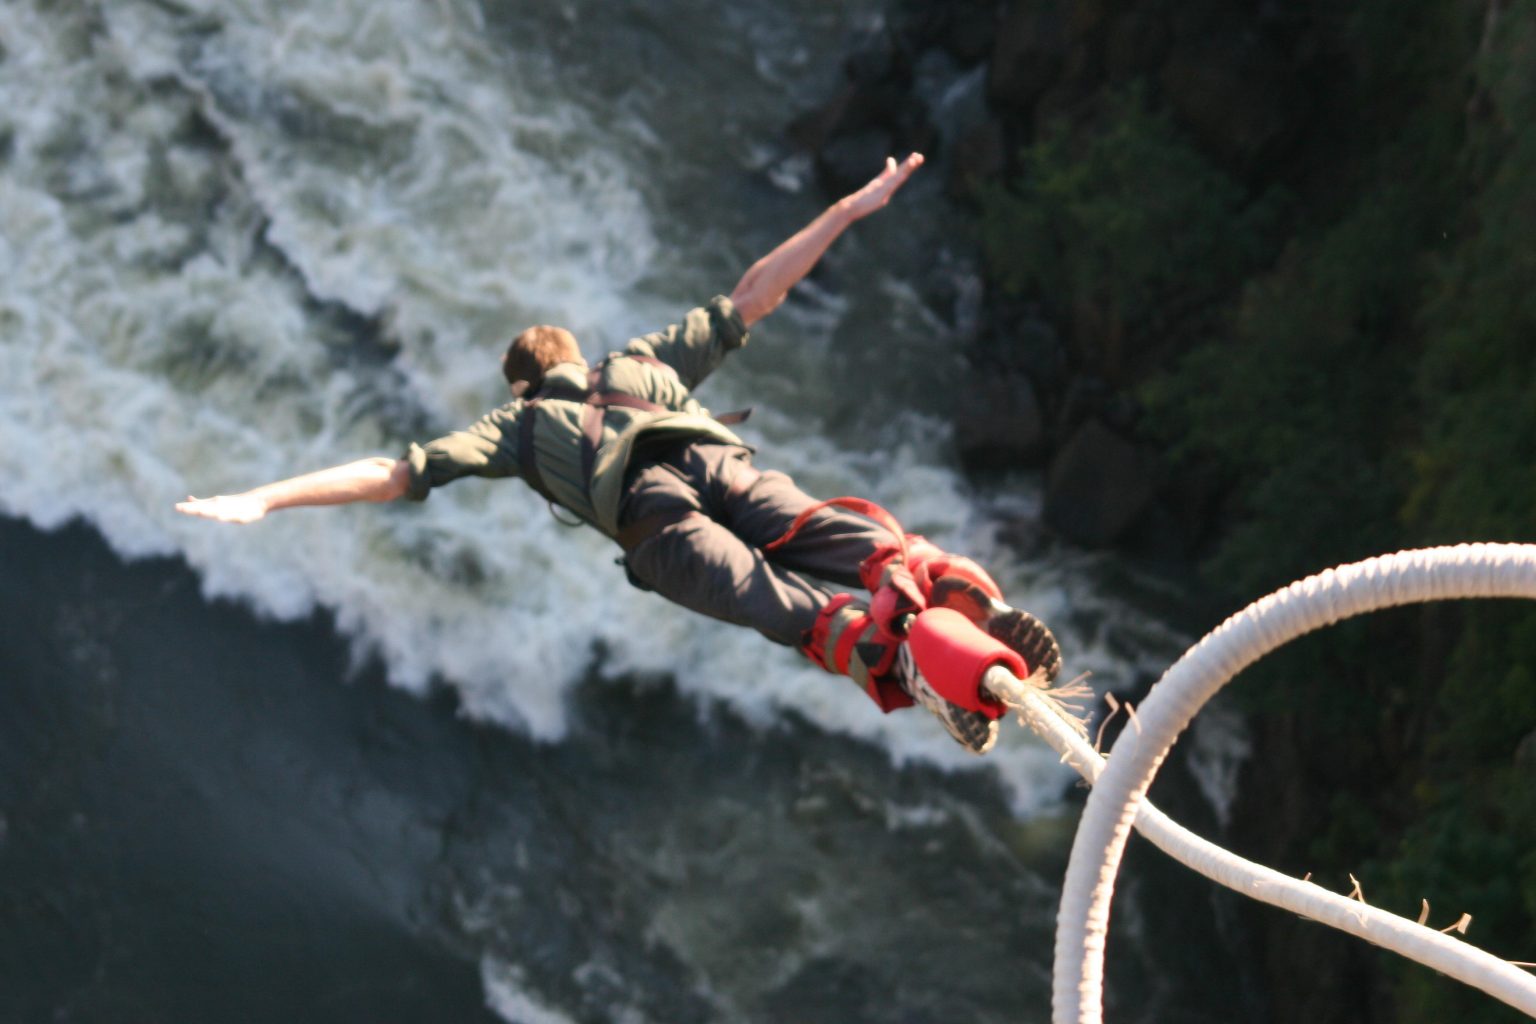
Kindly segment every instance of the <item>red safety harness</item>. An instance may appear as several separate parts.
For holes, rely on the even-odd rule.
[[[828,604],[804,638],[801,650],[815,663],[831,671],[854,675],[871,698],[887,712],[913,703],[889,672],[897,645],[911,638],[923,656],[925,675],[952,702],[995,718],[1004,713],[1001,703],[980,695],[976,684],[987,665],[1004,661],[1019,674],[1027,674],[1022,659],[971,625],[968,619],[977,612],[956,601],[963,588],[935,587],[941,578],[958,578],[981,589],[987,596],[1001,602],[1003,594],[988,573],[971,559],[946,553],[919,535],[907,534],[892,514],[872,501],[842,496],[815,504],[798,515],[784,535],[764,547],[770,552],[789,542],[821,509],[841,507],[876,521],[890,533],[893,540],[880,546],[859,565],[860,580],[871,594],[867,615],[858,613],[859,603],[850,595],[839,595]],[[849,672],[857,652],[858,670]],[[839,623],[839,618],[852,616],[851,624]],[[838,641],[829,645],[835,631]]]
[[[891,534],[893,540],[880,546],[860,564],[860,580],[871,593],[870,613],[883,638],[897,642],[905,637],[907,619],[930,606],[935,581],[945,576],[958,576],[981,587],[989,596],[1001,601],[1003,597],[1001,590],[988,574],[971,559],[946,553],[919,535],[907,534],[891,513],[872,501],[854,497],[839,497],[817,503],[799,514],[784,535],[767,545],[764,550],[773,551],[786,543],[805,526],[816,513],[827,507],[844,508],[874,520]]]

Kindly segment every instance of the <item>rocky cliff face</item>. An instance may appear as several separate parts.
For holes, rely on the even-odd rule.
[[[1501,228],[1533,209],[1530,80],[1536,6],[1521,0],[1448,0],[1422,5],[1126,0],[893,0],[885,27],[852,49],[842,92],[796,122],[792,138],[811,151],[830,193],[852,185],[885,152],[923,148],[970,221],[988,272],[966,356],[984,382],[956,417],[959,456],[973,473],[1033,466],[1046,480],[1045,524],[1075,543],[1192,564],[1219,553],[1226,610],[1334,561],[1440,540],[1529,535],[1528,518],[1503,514],[1527,477],[1509,438],[1528,435],[1526,419],[1487,429],[1441,398],[1452,384],[1479,393],[1536,375],[1512,339],[1531,321],[1521,287],[1498,285],[1515,252],[1530,258],[1536,245]],[[1520,665],[1536,659],[1526,619],[1433,611],[1388,616],[1306,646],[1241,684],[1250,697],[1255,748],[1228,841],[1255,859],[1348,891],[1347,871],[1361,868],[1417,906],[1416,886],[1466,865],[1490,866],[1482,945],[1528,932],[1507,878],[1532,855],[1509,835],[1518,802],[1460,774],[1470,764],[1494,780],[1518,776],[1536,714]],[[1250,913],[1274,1021],[1429,1020],[1456,1001],[1416,1003],[1425,981],[1353,941],[1264,911]],[[1491,696],[1469,682],[1477,665],[1508,675]],[[1500,1020],[1499,1009],[1472,996],[1472,1019]]]
[[[988,193],[1011,188],[1023,173],[1027,146],[1050,137],[1085,146],[1131,95],[1166,119],[1189,146],[1239,189],[1239,205],[1250,205],[1280,187],[1305,191],[1316,172],[1310,155],[1327,126],[1325,71],[1336,60],[1311,13],[1294,5],[1132,2],[1128,0],[967,0],[947,3],[904,0],[893,4],[884,29],[859,42],[845,63],[845,86],[819,109],[806,112],[789,127],[790,139],[813,153],[822,183],[831,195],[855,186],[886,153],[922,148],[934,159],[952,196],[974,212]],[[1162,553],[1190,554],[1204,541],[1216,496],[1208,479],[1171,475],[1141,428],[1137,390],[1184,347],[1188,332],[1232,296],[1218,289],[1127,319],[1088,294],[1068,295],[998,287],[995,273],[967,356],[988,382],[957,423],[960,457],[975,471],[1023,465],[1047,469],[1047,519],[1062,535],[1093,546],[1124,543]]]

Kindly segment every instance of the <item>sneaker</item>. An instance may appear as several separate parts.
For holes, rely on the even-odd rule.
[[[930,603],[935,606],[952,608],[964,615],[990,635],[1021,656],[1032,673],[1043,670],[1045,683],[1049,685],[1060,672],[1062,661],[1061,651],[1053,634],[1038,618],[1026,611],[1011,607],[991,597],[979,585],[956,576],[944,576],[934,582],[930,595]]]
[[[999,729],[998,722],[981,713],[962,708],[946,700],[934,690],[918,669],[906,643],[899,645],[891,672],[902,689],[916,702],[934,715],[957,742],[973,753],[980,755],[990,750],[997,740]]]

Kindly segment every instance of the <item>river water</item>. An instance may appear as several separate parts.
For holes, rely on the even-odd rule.
[[[489,0],[8,0],[0,8],[0,496],[7,547],[7,778],[0,785],[0,881],[10,892],[6,973],[18,1019],[179,1019],[176,1009],[228,999],[232,1019],[386,1019],[345,993],[425,971],[401,1019],[461,1019],[464,1004],[512,1021],[1045,1020],[1056,882],[1075,810],[1069,778],[1042,745],[1013,730],[984,762],[969,758],[920,713],[881,716],[851,688],[748,632],[697,619],[627,587],[602,538],[562,527],[518,484],[465,480],[418,506],[303,510],[238,529],[174,516],[174,499],[235,489],[435,437],[502,400],[496,363],[507,336],[530,322],[567,324],[594,358],[717,293],[826,202],[783,126],[837,88],[843,54],[882,23],[883,3],[756,0],[629,5]],[[946,397],[962,382],[969,253],[932,167],[836,245],[819,270],[700,393],[715,408],[756,407],[748,439],[813,493],[872,495],[914,529],[988,564],[1012,596],[1058,628],[1072,672],[1124,691],[1154,675],[1183,647],[1181,636],[1124,594],[1119,569],[1041,538],[1021,550],[1040,500],[1030,476],[978,491],[951,470]],[[261,965],[305,934],[353,988],[256,1012]],[[1178,964],[1221,954],[1155,952],[1133,893],[1119,925],[1139,947],[1119,977],[1141,1007],[1185,1005]],[[981,83],[936,66],[926,70],[956,104]],[[92,1015],[90,999],[132,991],[139,1015]],[[305,913],[261,916],[279,891]],[[204,815],[177,815],[187,792]]]

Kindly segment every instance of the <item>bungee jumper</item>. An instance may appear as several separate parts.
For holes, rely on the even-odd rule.
[[[1008,607],[998,586],[979,565],[906,533],[882,508],[856,498],[816,502],[783,473],[754,467],[751,449],[730,428],[744,413],[712,417],[691,393],[729,354],[747,343],[749,329],[775,309],[848,226],[884,207],[924,161],[916,152],[899,163],[892,158],[871,182],[835,203],[749,268],[732,291],[688,312],[679,323],[630,341],[624,349],[589,367],[570,331],[555,326],[532,326],[512,340],[500,364],[513,398],[467,427],[422,445],[412,444],[403,456],[370,458],[256,487],[245,492],[177,503],[179,512],[225,522],[249,523],[282,508],[427,498],[433,489],[465,476],[520,477],[542,496],[619,543],[630,583],[712,618],[752,627],[774,642],[795,647],[823,669],[850,677],[885,713],[921,702],[967,750],[981,754],[994,744],[1004,706],[974,684],[985,664],[1003,662],[1017,675],[1048,683],[1060,669],[1060,651],[1050,631],[1028,612]],[[949,662],[966,663],[958,685]],[[974,640],[964,658],[949,655]],[[920,615],[924,627],[907,642]]]

